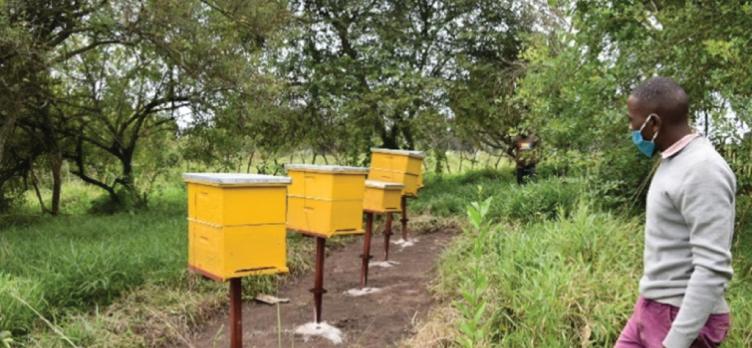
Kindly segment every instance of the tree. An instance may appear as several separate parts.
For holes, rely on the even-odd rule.
[[[291,1],[295,23],[287,32],[289,39],[282,41],[287,48],[276,57],[282,69],[280,73],[297,92],[300,103],[304,105],[303,118],[309,123],[332,131],[332,138],[322,137],[320,132],[311,131],[309,141],[313,145],[337,143],[342,148],[355,149],[366,154],[375,137],[382,147],[414,149],[419,142],[429,143],[433,133],[422,129],[422,125],[445,121],[452,116],[448,107],[451,93],[470,90],[469,84],[483,85],[469,78],[475,64],[488,68],[501,69],[511,63],[520,46],[514,37],[526,29],[523,7],[519,2],[434,0],[391,1],[387,0],[329,1],[313,0]]]
[[[48,154],[49,162],[53,169],[54,184],[52,213],[56,214],[58,210],[61,184],[59,170],[62,163],[61,151],[58,144],[58,136],[51,127],[52,123],[49,112],[49,88],[52,64],[60,64],[77,55],[111,42],[94,40],[76,50],[62,52],[56,51],[74,35],[101,30],[100,26],[82,26],[82,19],[88,17],[102,7],[104,3],[90,1],[62,0],[46,0],[24,1],[9,0],[0,2],[0,43],[0,87],[0,145],[0,167],[9,164],[5,161],[8,151],[5,146],[12,136],[20,134],[14,130],[19,121],[28,133],[39,140]],[[22,171],[9,170],[5,173],[29,173],[35,158],[28,158],[23,161],[29,167]]]
[[[113,201],[118,201],[117,187],[138,197],[133,159],[141,141],[165,131],[175,131],[175,123],[179,115],[188,111],[196,118],[211,118],[222,105],[221,100],[229,96],[250,96],[259,88],[252,83],[259,80],[258,55],[270,32],[284,20],[285,3],[275,1],[252,1],[241,3],[221,0],[187,1],[94,1],[56,0],[24,2],[9,0],[0,3],[0,22],[5,38],[0,43],[5,50],[0,58],[0,117],[0,166],[9,168],[0,172],[26,176],[38,155],[21,160],[29,168],[14,170],[19,164],[4,160],[11,151],[15,157],[22,152],[4,147],[12,136],[31,136],[46,153],[53,177],[53,214],[58,212],[61,182],[60,171],[64,157],[74,162],[76,168],[73,172],[83,180],[107,191]],[[90,175],[90,167],[113,160],[119,164],[121,170],[112,181],[101,180]]]

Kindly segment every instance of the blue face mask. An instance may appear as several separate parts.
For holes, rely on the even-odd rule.
[[[655,133],[653,137],[649,142],[645,140],[642,135],[642,131],[645,127],[653,115],[654,114],[650,114],[639,130],[635,130],[631,132],[633,141],[640,151],[647,156],[651,158],[655,155],[656,151],[656,146],[654,142],[657,136],[658,136],[658,132]]]

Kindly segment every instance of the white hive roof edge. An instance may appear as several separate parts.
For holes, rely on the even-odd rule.
[[[289,184],[293,181],[291,178],[283,176],[277,176],[254,174],[230,173],[183,173],[183,180],[189,180],[217,184]]]
[[[376,148],[372,148],[371,151],[374,152],[393,154],[402,155],[412,156],[421,158],[425,158],[425,156],[424,152],[420,151],[410,150],[398,150],[390,149]]]
[[[286,164],[284,169],[303,170],[309,170],[327,172],[358,172],[367,173],[371,170],[369,168],[359,167],[346,166],[326,165],[297,164]]]
[[[366,182],[366,186],[369,187],[385,189],[403,189],[405,185],[401,184],[388,182],[375,181],[371,180],[367,180]]]

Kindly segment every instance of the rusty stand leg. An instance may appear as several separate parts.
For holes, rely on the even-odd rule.
[[[370,254],[370,249],[372,234],[373,217],[374,213],[366,213],[366,232],[364,240],[363,253],[361,256],[362,260],[362,267],[360,283],[360,289],[362,290],[367,284],[368,278],[368,274],[369,262],[372,257]]]
[[[403,240],[407,242],[407,224],[409,220],[407,214],[407,198],[406,196],[402,196],[401,200],[402,212],[402,217],[400,221],[402,222],[402,232]]]
[[[393,217],[392,213],[387,213],[386,219],[386,223],[384,235],[384,261],[388,261],[389,253],[389,249],[390,237],[392,234],[392,225]]]
[[[314,288],[308,290],[314,294],[314,319],[317,324],[321,322],[322,302],[323,294],[327,292],[323,287],[324,271],[325,247],[326,239],[321,237],[317,237],[317,248],[314,285]]]
[[[242,348],[243,345],[242,340],[242,300],[241,295],[242,291],[241,282],[241,278],[232,278],[230,281],[230,334],[231,348]]]

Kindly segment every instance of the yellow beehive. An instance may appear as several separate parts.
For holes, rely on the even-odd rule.
[[[189,227],[189,269],[218,281],[247,276],[289,272],[286,263],[286,204],[287,186],[292,182],[290,178],[273,176],[242,174],[187,173],[182,176],[188,185],[189,207],[188,211]]]
[[[415,175],[420,175],[422,171],[422,165],[424,158],[423,153],[419,151],[397,150],[372,148],[371,168],[407,173]]]
[[[415,175],[403,172],[389,171],[390,170],[371,168],[368,178],[369,180],[386,182],[402,184],[403,186],[402,195],[412,197],[417,197],[419,175]]]
[[[301,233],[328,238],[335,235],[358,234],[363,233],[362,222],[362,213],[365,190],[365,179],[368,173],[368,168],[336,166],[298,165],[286,165],[287,173],[293,180],[288,196],[288,211],[287,220],[288,228]]]
[[[366,183],[366,189],[363,210],[367,212],[378,213],[401,212],[401,192],[405,185],[393,183],[368,180]]]
[[[369,180],[390,182],[403,184],[404,186],[402,194],[406,196],[417,197],[417,193],[419,188],[423,187],[422,180],[422,165],[424,158],[423,152],[418,151],[414,151],[383,149],[372,148],[371,167],[371,171],[368,178]]]
[[[418,177],[418,189],[422,188],[424,187],[423,182],[423,172],[422,168],[423,160],[425,157],[424,153],[421,151],[412,151],[415,156],[420,156],[421,158],[421,168],[420,173]]]

